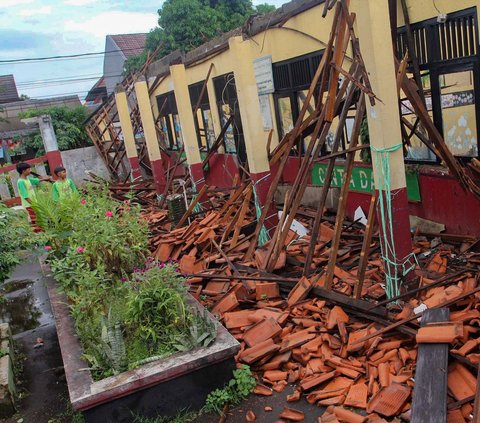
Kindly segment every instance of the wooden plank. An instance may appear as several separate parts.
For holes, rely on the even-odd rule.
[[[331,159],[329,162],[324,180],[324,184],[321,191],[319,203],[312,229],[310,243],[306,258],[304,270],[303,274],[307,276],[310,274],[310,269],[314,251],[318,236],[324,208],[326,203],[328,191],[329,191],[333,175],[335,159]],[[337,152],[339,148],[344,126],[350,107],[351,102],[355,92],[355,85],[351,83],[346,97],[339,120],[334,142],[332,149],[333,153]],[[353,67],[354,71],[353,74],[356,75],[359,68],[355,65]],[[344,80],[346,85],[348,80]],[[340,98],[344,96],[339,96]]]
[[[368,340],[381,335],[415,320],[422,316],[425,312],[420,312],[410,317],[399,321],[398,321],[387,326],[377,331],[354,342],[353,344],[357,344]],[[431,308],[436,309],[444,307],[448,307],[480,291],[480,287],[478,287],[454,298],[453,299],[440,304],[437,306]],[[373,311],[371,308],[369,312]]]
[[[301,163],[300,169],[292,186],[291,191],[292,195],[289,198],[289,203],[284,205],[284,212],[288,212],[285,226],[277,226],[273,238],[277,241],[269,246],[266,270],[272,271],[281,252],[294,218],[300,206],[302,198],[307,186],[314,162],[314,157],[318,157],[325,143],[332,122],[325,121],[324,117],[327,109],[324,107],[313,132],[312,137],[313,141],[309,143],[305,156]],[[336,100],[335,108],[337,111],[342,103],[350,103],[354,90],[350,90],[350,95],[344,100],[344,96],[350,84],[349,80],[345,79],[342,84]],[[357,66],[354,62],[350,71],[356,70]],[[318,136],[320,129],[322,133]],[[320,98],[323,96],[320,91]],[[279,232],[278,237],[275,233]]]
[[[241,208],[240,211],[237,222],[235,226],[234,233],[232,238],[231,245],[232,248],[236,246],[237,244],[243,222],[248,210],[249,210],[250,202],[253,190],[249,189],[246,194]]]
[[[333,280],[334,270],[336,264],[337,258],[345,215],[351,176],[353,169],[355,153],[349,153],[345,166],[344,179],[338,206],[334,232],[334,236],[330,253],[329,261],[326,273],[325,288],[330,288]],[[360,132],[361,125],[364,117],[365,109],[365,96],[361,94],[357,107],[356,117],[355,117],[350,144],[351,147],[356,147]],[[309,267],[305,266],[304,272],[310,270],[311,257],[310,259]],[[330,159],[335,165],[335,159]]]
[[[412,412],[411,423],[445,423],[447,419],[447,392],[448,358],[449,344],[443,343],[419,344],[415,375],[415,386],[413,391]],[[429,323],[438,322],[445,322],[449,320],[449,310],[446,308],[427,310],[422,317],[421,324],[422,327]]]
[[[472,423],[480,423],[480,364],[478,367],[477,376],[477,380],[475,396],[474,401],[474,409]]]
[[[406,0],[400,0],[403,15],[405,24],[406,32],[407,48],[408,54],[411,60],[413,69],[413,74],[419,88],[418,93],[421,99],[423,104],[425,104],[425,99],[421,77],[418,59],[414,46],[413,37],[413,33],[411,28],[408,10]]]
[[[335,108],[338,86],[338,81],[340,73],[338,68],[341,68],[345,55],[345,51],[343,47],[344,41],[347,36],[346,30],[347,28],[347,23],[344,14],[341,14],[339,21],[337,20],[335,27],[335,47],[334,47],[332,63],[334,65],[333,69],[328,69],[331,75],[329,83],[329,88],[325,108],[326,106],[326,114],[325,118],[327,122],[331,122],[334,117]],[[337,3],[337,9],[343,8],[342,3]],[[348,5],[348,0],[347,1],[347,7]]]
[[[361,252],[360,255],[360,260],[357,275],[358,279],[357,283],[355,287],[354,295],[356,299],[360,299],[363,287],[365,276],[366,269],[368,262],[369,251],[374,228],[376,207],[378,198],[378,191],[375,191],[371,198],[371,201],[368,214],[367,223],[365,229]]]
[[[321,59],[320,63],[312,80],[303,106],[294,128],[289,134],[286,151],[278,166],[277,170],[273,177],[261,215],[257,222],[254,238],[246,254],[246,260],[250,260],[252,258],[258,239],[260,232],[268,213],[276,191],[279,182],[283,174],[284,169],[288,159],[288,155],[296,140],[303,122],[303,120],[313,95],[319,79],[323,72],[326,64],[327,58],[331,53],[334,37],[334,32],[332,27],[330,39],[327,47]],[[334,22],[338,17],[339,13],[339,9],[337,8],[335,13]],[[322,95],[323,91],[319,91]],[[312,139],[315,140],[315,139],[312,135]]]

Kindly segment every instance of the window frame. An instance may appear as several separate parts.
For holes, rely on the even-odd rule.
[[[181,133],[181,124],[176,103],[174,91],[169,91],[169,92],[161,94],[156,97],[159,115],[158,116],[158,121],[165,119],[166,128],[167,132],[165,133],[163,129],[163,125],[161,125],[161,131],[165,134],[168,144],[167,149],[173,151],[179,151],[183,146],[183,139]],[[180,129],[180,137],[177,133],[175,126],[175,116]],[[165,106],[162,108],[166,98]]]
[[[471,36],[463,31],[461,35],[455,30],[457,45],[460,36],[462,43],[467,39],[469,44],[474,43],[475,54],[445,59],[445,55],[458,55],[460,48],[453,44],[455,39],[441,41],[439,34],[445,24],[438,23],[435,17],[411,24],[412,32],[423,29],[425,36],[423,40],[418,37],[414,38],[416,54],[422,51],[421,58],[428,54],[428,61],[419,63],[419,71],[430,74],[430,82],[432,102],[432,111],[433,123],[440,134],[444,137],[443,122],[441,102],[441,89],[439,81],[440,75],[445,74],[473,70],[473,78],[475,109],[475,117],[477,133],[477,158],[480,157],[480,50],[478,26],[477,6],[465,9],[448,14],[447,23],[460,19],[470,19],[469,24],[474,26],[474,32]],[[402,39],[406,31],[406,27],[398,27],[397,32],[397,53],[399,57],[403,54],[406,48],[405,43]],[[416,159],[405,157],[405,163],[428,164],[440,164],[440,159],[436,157],[436,160]],[[461,162],[470,161],[474,156],[468,156],[455,155]],[[466,50],[462,45],[462,50]]]
[[[217,76],[212,79],[214,86],[216,101],[222,127],[228,118],[222,106],[227,105],[233,111],[234,119],[231,125],[234,139],[235,151],[227,151],[226,143],[225,141],[226,133],[223,142],[226,154],[236,154],[241,163],[245,164],[247,160],[246,148],[243,131],[242,121],[235,82],[234,73],[232,72]]]

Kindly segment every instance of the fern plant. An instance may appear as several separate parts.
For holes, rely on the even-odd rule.
[[[101,340],[103,349],[108,360],[115,374],[117,374],[127,370],[128,366],[126,351],[121,323],[112,317],[111,309],[110,309],[107,317],[102,317],[102,323]]]

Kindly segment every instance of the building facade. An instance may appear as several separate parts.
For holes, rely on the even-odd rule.
[[[285,134],[293,128],[305,100],[306,94],[329,39],[333,16],[331,12],[323,18],[324,5],[322,0],[294,0],[272,14],[256,17],[245,27],[230,32],[184,55],[165,58],[152,64],[148,70],[148,84],[151,89],[150,100],[154,120],[158,123],[168,150],[173,152],[184,150],[192,173],[218,187],[231,187],[236,174],[246,168],[262,192],[261,181],[268,183],[266,176],[276,169],[270,169],[267,148],[272,151]],[[389,69],[394,69],[394,54],[400,61],[407,50],[407,30],[410,25],[428,112],[449,149],[465,166],[478,156],[480,88],[478,25],[479,0],[442,0],[430,1],[404,0],[409,22],[405,20],[402,0],[391,2],[390,17],[395,16],[396,26],[392,30],[379,11],[365,6],[365,0],[350,0],[350,11],[356,14],[355,27],[370,75],[378,87],[393,79],[392,89],[396,89],[394,75]],[[392,175],[401,174],[408,198],[409,214],[445,224],[448,233],[480,236],[480,203],[473,195],[465,191],[417,136],[412,135],[404,152],[400,151],[392,166]],[[358,205],[367,211],[374,185],[374,172],[370,163],[362,161],[359,154],[353,175],[346,213],[352,218]],[[310,138],[307,134],[294,148],[281,177],[282,184],[291,184],[297,173]],[[207,153],[229,119],[220,149],[213,154],[205,173],[199,168],[203,153]],[[315,198],[315,188],[322,185],[326,165],[317,162],[311,173],[310,191]],[[398,118],[417,126],[410,103],[401,99]],[[392,35],[392,54],[375,58],[376,43],[389,41]],[[343,148],[348,148],[353,122],[353,118],[346,120],[342,139]],[[340,157],[336,164],[333,186],[341,184],[342,162]],[[323,153],[327,155],[336,126],[334,119]],[[382,19],[377,25],[383,33],[370,28],[369,19]],[[389,122],[385,121],[383,131],[385,139],[389,136]],[[402,138],[394,130],[395,142],[401,144]],[[312,98],[309,110],[313,110],[318,99]],[[375,34],[386,34],[383,40],[375,39]],[[347,47],[346,60],[351,60],[351,50]]]

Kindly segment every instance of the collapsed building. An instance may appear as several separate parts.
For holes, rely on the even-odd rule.
[[[150,59],[140,73],[128,76],[89,121],[87,129],[116,183],[110,188],[121,198],[130,189],[143,196],[152,228],[152,251],[159,260],[177,259],[198,299],[202,294],[242,345],[237,361],[253,365],[265,384],[278,391],[288,382],[299,382],[298,397],[305,392],[307,401],[333,407],[320,421],[355,421],[342,406],[356,407],[388,418],[398,416],[417,421],[474,421],[475,371],[478,365],[477,239],[480,234],[478,138],[478,0],[431,2],[364,0],[294,0],[272,14],[251,18],[246,24],[187,53],[175,52],[157,61]],[[188,192],[190,200],[176,215],[165,210]],[[259,384],[258,393],[268,395],[272,388]],[[427,408],[425,397],[435,398]],[[297,418],[292,410],[284,418]]]

